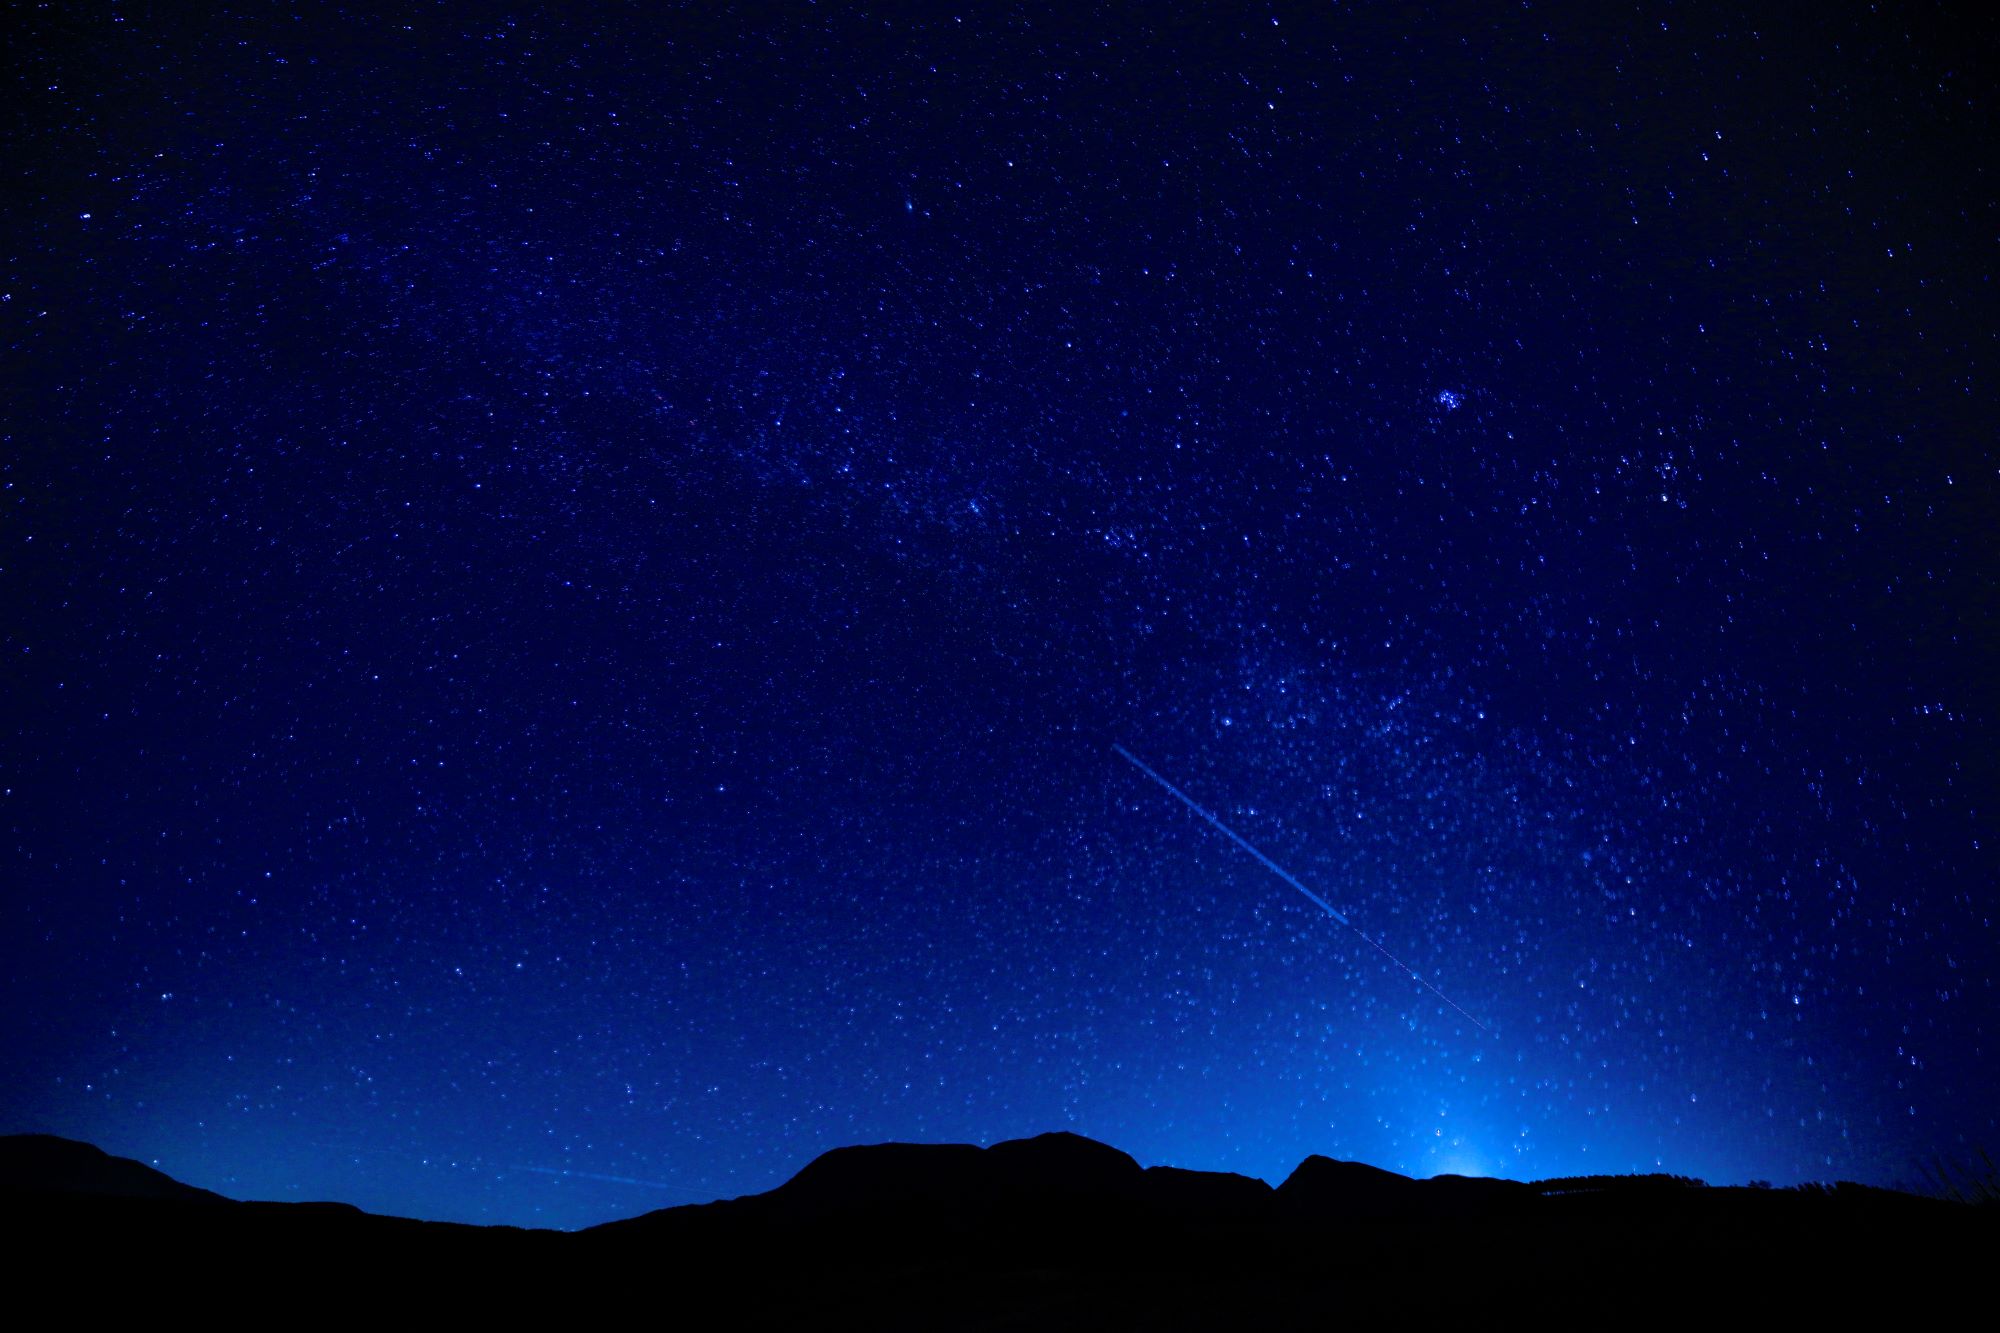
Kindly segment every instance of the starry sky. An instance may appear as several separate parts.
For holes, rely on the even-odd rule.
[[[893,1139],[981,1142],[1070,1128],[1156,1162],[1280,1177],[1313,1151],[1420,1175],[1665,1170],[1713,1179],[1912,1181],[1918,1159],[2000,1146],[1993,809],[2000,800],[1993,36],[1944,6],[1559,5],[936,5],[363,6],[8,4],[0,222],[0,986],[0,1129],[68,1133],[238,1197],[332,1198],[423,1217],[570,1226],[774,1186],[825,1148]],[[1125,745],[1478,1019],[1475,1027],[1117,756]]]

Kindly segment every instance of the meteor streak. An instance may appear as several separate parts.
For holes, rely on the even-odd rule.
[[[1483,1032],[1491,1032],[1486,1026],[1384,947],[1353,924],[1345,915],[1221,821],[1218,817],[1199,804],[1120,744],[1113,744],[1113,750],[1147,777],[1177,799],[1190,810],[1249,854],[1265,867],[1371,946],[1399,968]]]
[[[668,1191],[686,1195],[686,1191],[675,1186],[638,1178],[576,1170],[527,1165],[514,1165],[507,1169],[553,1177],[582,1179],[637,1187],[659,1191]]]

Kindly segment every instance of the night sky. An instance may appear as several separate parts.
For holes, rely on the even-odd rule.
[[[332,1198],[423,1217],[570,1226],[774,1186],[825,1148],[893,1139],[980,1142],[1071,1128],[1155,1162],[1281,1177],[1312,1151],[1421,1175],[1668,1171],[1716,1179],[1913,1181],[1918,1159],[2000,1147],[1994,809],[2000,805],[2000,478],[1995,455],[1995,38],[1941,7],[1600,5],[1048,7],[584,7],[10,4],[0,162],[0,868],[0,1129],[67,1133],[237,1197]],[[1491,1029],[1481,1031],[1119,757],[1122,744]]]

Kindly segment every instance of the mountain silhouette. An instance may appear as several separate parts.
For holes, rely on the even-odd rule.
[[[1339,1221],[1474,1217],[1494,1215],[1524,1207],[1536,1194],[1535,1187],[1514,1181],[1444,1175],[1420,1181],[1371,1166],[1314,1155],[1306,1158],[1276,1190],[1277,1201],[1294,1214]]]
[[[0,1137],[0,1190],[9,1193],[40,1193],[226,1204],[224,1196],[181,1183],[160,1171],[133,1160],[111,1156],[95,1146],[51,1135],[17,1135]]]
[[[1320,1326],[1333,1319],[1434,1317],[1653,1318],[1670,1309],[1733,1317],[1911,1317],[1926,1304],[1981,1285],[2000,1233],[1994,1210],[1849,1184],[1784,1190],[1714,1187],[1674,1176],[1576,1178],[1535,1183],[1443,1176],[1421,1181],[1358,1163],[1309,1156],[1279,1187],[1235,1174],[1143,1166],[1118,1149],[1071,1133],[1054,1133],[987,1146],[890,1143],[831,1150],[767,1193],[658,1211],[573,1233],[431,1223],[372,1215],[343,1204],[237,1203],[85,1144],[38,1134],[0,1138],[0,1192],[20,1294],[41,1288],[89,1297],[90,1310],[145,1313],[161,1302],[225,1300],[263,1317],[624,1318],[643,1308],[714,1326],[1049,1327]]]

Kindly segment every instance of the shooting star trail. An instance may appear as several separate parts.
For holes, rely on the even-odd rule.
[[[706,1201],[706,1197],[680,1186],[650,1180],[575,1169],[504,1163],[491,1163],[476,1157],[459,1158],[448,1154],[428,1154],[409,1149],[366,1147],[328,1143],[308,1140],[307,1145],[351,1157],[361,1155],[395,1157],[419,1162],[424,1165],[479,1172],[492,1175],[510,1172],[524,1172],[543,1176],[578,1179],[623,1185],[676,1194],[693,1201]]]
[[[1113,743],[1112,750],[1177,799],[1191,811],[1248,853],[1266,868],[1315,904],[1483,1032],[1491,1032],[1485,1025],[1379,943],[1357,927],[1341,912],[1210,812],[1120,744]]]
[[[528,1165],[512,1165],[505,1169],[553,1177],[579,1179],[637,1187],[650,1190],[671,1192],[692,1198],[697,1197],[681,1187],[649,1180],[566,1168],[562,1169]]]

